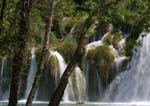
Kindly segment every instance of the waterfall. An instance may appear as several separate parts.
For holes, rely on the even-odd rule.
[[[87,97],[86,95],[86,100],[91,101],[91,100],[93,101],[97,99],[98,100],[103,96],[104,88],[103,90],[102,82],[100,76],[101,76],[99,72],[100,72],[101,69],[97,70],[96,68],[94,72],[91,72],[90,67],[94,67],[92,65],[96,66],[93,64],[89,64],[89,61],[84,60],[86,61],[85,64],[85,71],[86,81],[87,87],[86,91]],[[115,56],[114,62],[115,66],[115,69],[116,73],[120,73],[122,70],[122,65],[125,60],[129,58],[125,57],[127,56],[123,56],[119,54],[120,50],[125,46],[125,40],[127,39],[123,38],[122,38],[121,42],[120,40],[118,47],[119,45],[119,50],[117,50],[112,46],[114,45],[107,45],[113,52]],[[93,50],[97,47],[103,46],[105,42],[105,38],[106,39],[108,35],[109,37],[110,32],[107,33],[103,36],[101,40],[95,41],[90,43],[85,46],[86,50],[86,52],[85,57],[86,57],[88,52],[93,49]],[[90,77],[92,76],[93,73],[94,78]],[[90,80],[94,80],[94,82],[93,82]],[[93,89],[92,91],[90,90]],[[91,87],[92,86],[94,87]]]
[[[131,61],[129,65],[127,70],[124,72],[120,73],[120,75],[118,75],[110,85],[106,91],[106,92],[105,96],[104,101],[108,101],[123,102],[143,101],[149,101],[150,99],[150,67],[149,69],[150,63],[150,42],[150,33],[146,34],[141,34],[141,35],[137,41],[141,43],[141,46],[138,46],[134,48],[133,52],[133,56]]]
[[[115,64],[117,73],[121,72],[122,68],[122,65],[124,61],[128,59],[129,58],[125,56],[121,56],[115,59]]]
[[[73,37],[73,33],[76,27],[76,23],[75,26],[74,24],[70,31],[68,35],[71,37]]]
[[[88,90],[89,85],[88,81],[89,83],[89,62],[85,60],[85,71],[86,83],[86,98],[84,99],[89,100],[88,92],[89,88]]]
[[[2,83],[3,77],[4,67],[6,59],[6,57],[3,57],[1,67],[0,76],[0,80],[1,82],[0,83]]]
[[[119,50],[120,50],[125,46],[126,40],[124,37],[119,43]]]
[[[98,84],[98,97],[101,97],[102,95],[103,90],[102,85],[101,78],[100,80],[99,74],[97,69],[96,71],[96,77]]]
[[[75,99],[73,99],[79,101],[84,100],[86,85],[85,78],[83,74],[81,69],[77,66],[76,65],[75,71],[74,69],[73,75],[75,75],[75,82],[76,82],[74,86],[75,86],[74,89],[74,91],[77,91],[73,94],[75,94]],[[73,85],[73,82],[72,83]]]
[[[30,64],[29,75],[28,73],[27,83],[27,87],[25,93],[25,97],[26,99],[28,95],[32,86],[35,76],[37,69],[37,65],[36,61],[35,50],[36,48],[33,47],[31,50]]]
[[[3,57],[2,60],[0,73],[0,99],[2,95],[3,97],[3,91],[2,87],[3,81],[3,77],[4,69],[5,65],[6,57]]]
[[[84,96],[85,86],[85,80],[84,76],[82,72],[78,66],[77,65],[75,69],[74,70],[74,71],[69,79],[69,82],[65,90],[63,98],[63,101],[67,102],[68,101],[75,101],[82,100]],[[55,56],[56,57],[58,61],[58,65],[59,69],[55,74],[55,81],[57,85],[59,81],[65,70],[67,66],[67,65],[64,59],[61,54],[56,51],[51,51],[51,55]]]
[[[55,82],[57,85],[59,81],[65,70],[67,66],[67,63],[66,65],[65,61],[61,55],[61,54],[56,51],[51,51],[51,55],[56,56],[56,57],[58,61],[58,65],[59,69],[55,74]],[[66,89],[63,97],[64,102],[65,101],[69,101],[69,94],[68,96]],[[68,85],[67,86],[68,88]]]
[[[85,92],[86,90],[86,95],[85,100],[88,101],[97,101],[97,99],[98,99],[102,96],[102,92],[103,92],[101,80],[99,74],[99,70],[96,69],[95,71],[90,70],[91,65],[88,59],[85,64],[85,69],[86,83],[86,88]],[[94,78],[94,79],[91,77],[92,75]]]
[[[66,41],[68,39],[70,39],[72,42],[77,43],[77,41],[78,40],[74,39],[74,32],[76,28],[76,24],[74,24],[72,28],[71,28],[69,33],[68,34],[66,39],[65,37]]]
[[[86,50],[86,53],[91,49],[95,48],[104,44],[103,43],[100,39],[99,41],[95,41],[90,43],[85,46]]]

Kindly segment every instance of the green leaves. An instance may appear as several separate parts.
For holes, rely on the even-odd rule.
[[[150,4],[149,0],[96,0],[85,0],[83,5],[78,5],[72,0],[60,0],[57,4],[55,8],[54,17],[54,21],[52,31],[55,35],[56,36],[60,38],[66,37],[72,27],[75,25],[80,29],[80,25],[86,18],[89,14],[93,17],[96,17],[100,23],[106,24],[111,23],[115,24],[119,26],[119,28],[126,26],[131,28],[136,29],[135,26],[141,27],[143,27],[138,29],[147,29],[150,24]],[[15,36],[17,35],[19,14],[19,10],[15,7],[18,0],[10,0],[12,1],[7,1],[7,5],[6,10],[4,15],[3,30],[2,34],[0,38],[0,43],[4,46],[2,50],[4,51],[11,48],[13,50],[15,43]],[[47,20],[48,12],[49,5],[48,0],[37,0],[34,5],[32,11],[31,16],[32,14],[31,21],[31,39],[28,44],[36,43],[40,46],[41,45],[43,36],[44,30],[45,21]],[[89,29],[89,35],[93,36],[96,32]],[[106,29],[101,24],[102,28],[100,29]],[[78,36],[78,33],[75,33],[75,36]],[[12,39],[14,40],[9,40]]]

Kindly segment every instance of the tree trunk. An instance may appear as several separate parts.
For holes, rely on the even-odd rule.
[[[4,16],[4,12],[6,7],[6,1],[8,0],[2,0],[1,8],[0,19],[0,34],[2,30],[2,24]]]
[[[32,0],[21,0],[17,3],[21,4],[19,5],[20,7],[20,12],[19,29],[19,34],[17,36],[17,42],[16,40],[17,46],[15,52],[15,54],[13,60],[12,70],[11,83],[10,91],[9,102],[8,106],[17,106],[17,104],[19,93],[19,88],[20,74],[22,70],[22,67],[25,65],[23,64],[24,62],[26,50],[27,41],[29,34],[28,36],[29,28],[29,21],[30,13],[32,5]]]
[[[58,86],[53,94],[51,100],[50,98],[49,105],[47,106],[59,106],[59,104],[61,100],[64,93],[64,91],[68,83],[68,80],[71,74],[76,66],[77,63],[81,61],[81,59],[84,54],[84,43],[85,37],[84,35],[86,34],[87,30],[91,24],[91,17],[87,18],[87,19],[84,24],[80,30],[81,34],[80,32],[81,35],[79,41],[78,46],[74,54],[74,55],[69,64],[65,70],[65,72],[63,74]]]
[[[48,19],[45,27],[45,34],[43,44],[42,52],[40,58],[40,63],[39,63],[37,72],[32,86],[31,90],[27,99],[27,101],[26,106],[32,106],[32,102],[34,98],[37,88],[38,88],[42,73],[44,69],[44,64],[45,64],[47,59],[46,58],[48,53],[49,47],[49,38],[50,40],[49,34],[51,33],[52,23],[53,18],[54,6],[55,3],[53,2],[56,0],[50,0],[50,4],[49,13]]]

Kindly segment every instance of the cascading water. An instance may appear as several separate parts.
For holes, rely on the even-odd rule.
[[[85,89],[86,85],[85,78],[81,70],[77,65],[74,71],[70,81],[72,81],[72,84],[74,85],[73,89],[74,89],[74,96],[75,96],[74,100],[79,101],[80,101],[84,100],[85,96],[84,98],[85,94],[85,91],[86,87]],[[73,82],[73,81],[77,82],[74,84]]]
[[[76,27],[76,23],[75,26],[74,24],[70,31],[68,35],[71,37],[73,37],[73,33]]]
[[[90,101],[93,100],[91,101],[96,101],[100,99],[103,95],[103,91],[104,93],[102,82],[100,76],[100,70],[102,69],[98,70],[95,68],[95,70],[95,71],[88,69],[93,67],[93,64],[94,66],[95,67],[95,66],[96,65],[91,62],[91,61],[84,60],[86,61],[85,64],[85,68],[86,82],[87,86],[86,93],[89,95],[86,98],[86,100]],[[123,56],[119,54],[120,50],[125,46],[125,39],[122,38],[121,42],[120,40],[118,47],[119,45],[119,50],[117,50],[112,46],[114,45],[108,45],[108,46],[113,52],[115,56],[115,59],[114,60],[116,73],[120,73],[121,71],[121,67],[123,63],[126,59],[129,59],[125,56]],[[95,41],[90,43],[85,46],[86,50],[86,52],[85,57],[86,57],[89,51],[92,50],[96,49],[96,47],[104,46],[105,44],[105,38],[106,40],[110,33],[110,32],[107,33],[103,36],[101,40]],[[94,80],[94,82],[93,82],[90,80]],[[93,76],[95,77],[92,77]],[[91,87],[92,86],[94,87]],[[91,90],[92,89],[94,90]]]
[[[118,46],[118,50],[115,50],[113,47],[113,49],[116,53],[117,58],[115,60],[116,70],[118,74],[122,69],[122,65],[124,61],[130,59],[128,57],[124,56],[119,56],[120,53],[121,55],[121,51],[125,46],[126,40],[128,36],[127,34],[124,39],[123,37],[119,42]]]
[[[120,50],[124,47],[126,42],[126,38],[123,38],[119,43],[119,50]]]
[[[67,66],[62,56],[61,57],[61,53],[60,55],[57,51],[51,51],[50,54],[54,56],[58,59],[58,65],[59,69],[58,70],[55,74],[55,81],[57,85],[59,81],[59,80],[63,74],[63,73],[65,70],[65,69]],[[63,100],[65,101],[69,101],[69,96],[66,91],[65,89],[65,95],[64,93]],[[67,84],[67,86],[68,86],[68,85]]]
[[[0,76],[0,99],[3,93],[2,91],[4,91],[2,89],[3,77],[4,68],[6,59],[6,57],[3,57],[1,65]]]
[[[137,46],[134,50],[132,59],[128,67],[130,68],[123,72],[119,75],[116,78],[110,85],[106,93],[104,101],[108,101],[123,102],[141,101],[149,101],[150,99],[150,70],[149,65],[150,67],[150,60],[149,62],[150,56],[150,33],[146,34],[142,34],[139,38],[138,40],[141,44],[141,46]]]
[[[77,83],[76,81],[77,87],[77,89],[79,97],[78,100],[82,100],[83,99],[82,96],[85,95],[83,91],[85,91],[85,90],[84,86],[85,88],[85,78],[82,79],[82,75],[83,76],[79,67],[76,67],[75,71],[76,75],[75,73],[76,77],[76,79]],[[84,89],[83,88],[82,92],[79,91],[81,91],[80,88],[81,90],[80,85],[82,85]],[[82,81],[83,79],[83,83]],[[82,95],[81,96],[81,94],[82,94]]]
[[[121,56],[115,59],[115,64],[117,73],[121,72],[122,68],[122,65],[124,61],[128,59],[129,58],[125,56]]]
[[[92,72],[92,71],[88,69],[89,65],[91,65],[92,64],[88,64],[84,63],[88,66],[87,67],[83,72],[77,65],[74,71],[69,79],[69,82],[67,86],[64,94],[63,101],[87,101],[85,100],[90,101],[92,97],[93,98],[92,101],[97,100],[99,99],[97,98],[101,98],[103,90],[101,82],[100,74],[98,69]],[[24,98],[27,98],[29,92],[32,86],[32,85],[35,75],[37,68],[37,64],[36,60],[35,51],[36,48],[32,48],[31,50],[30,67],[27,79],[27,84],[25,92]],[[51,55],[52,55],[56,57],[58,62],[58,71],[55,72],[55,85],[57,85],[67,66],[67,65],[62,55],[56,51],[51,51]],[[99,46],[102,46],[103,44],[103,40],[98,40],[100,41],[95,41],[86,45],[87,51],[88,53],[88,50],[93,49]],[[110,48],[112,48],[116,54],[116,58],[118,58],[120,57],[116,50],[112,47],[114,46],[110,46]],[[94,85],[95,89],[91,90],[92,88],[92,84],[93,82],[90,82],[93,80],[94,82]],[[91,75],[92,73],[94,77],[94,79],[89,78]],[[42,89],[39,89],[38,93],[43,91],[42,90]],[[95,98],[91,96],[94,95],[91,93],[94,93]],[[44,99],[44,95],[42,95],[43,97]],[[37,95],[40,96],[41,94]],[[83,61],[86,62],[86,61],[87,60]],[[0,68],[3,69],[3,67]],[[43,81],[48,81],[46,80],[45,80]],[[36,100],[41,100],[39,99],[38,99]],[[94,65],[93,67],[95,67]],[[49,71],[51,71],[50,69]],[[42,100],[44,100],[43,98]]]
[[[2,82],[3,78],[4,67],[6,59],[6,58],[5,56],[2,60],[1,68],[0,75],[0,82],[1,80],[0,84]]]
[[[86,53],[91,49],[95,48],[104,44],[103,43],[100,39],[99,41],[95,41],[90,43],[85,46],[86,50]]]
[[[88,101],[98,101],[96,100],[102,96],[102,92],[103,92],[101,80],[99,75],[99,71],[97,69],[94,71],[92,71],[90,70],[91,66],[89,65],[91,65],[89,61],[87,60],[85,64],[86,65],[85,68],[86,84],[86,90],[85,88],[86,93],[86,97],[85,100]],[[92,67],[95,67],[93,64]],[[93,75],[94,77],[95,78],[92,77]]]
[[[85,92],[85,79],[83,74],[79,67],[76,67],[74,71],[69,79],[69,82],[65,90],[63,98],[63,101],[67,102],[68,101],[76,101],[81,100],[83,99],[85,95],[84,90]],[[51,55],[56,57],[58,61],[58,65],[59,69],[55,74],[55,81],[58,85],[58,83],[65,70],[67,66],[67,63],[66,65],[65,61],[61,55],[61,54],[56,51],[51,51]]]
[[[25,97],[26,99],[28,95],[32,86],[32,84],[34,80],[37,69],[37,65],[36,61],[35,50],[36,48],[33,47],[31,50],[30,64],[29,75],[28,73],[27,83],[27,87],[25,93]]]

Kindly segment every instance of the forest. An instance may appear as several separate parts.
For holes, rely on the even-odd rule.
[[[150,4],[150,0],[0,0],[0,106],[150,106],[150,77],[150,60]]]

